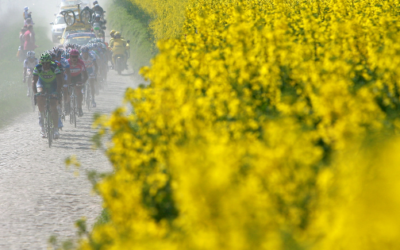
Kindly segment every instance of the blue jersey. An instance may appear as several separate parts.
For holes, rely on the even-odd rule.
[[[67,69],[71,68],[70,67],[68,60],[62,57],[60,61],[61,65],[64,70]]]

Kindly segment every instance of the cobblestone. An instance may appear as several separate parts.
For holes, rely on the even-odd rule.
[[[89,113],[84,109],[85,115],[78,120],[76,129],[66,120],[60,139],[54,142],[52,148],[48,147],[47,140],[40,138],[36,112],[28,113],[20,116],[8,125],[0,129],[0,250],[46,249],[49,236],[54,235],[62,238],[74,237],[77,232],[73,222],[85,216],[91,226],[101,211],[101,199],[92,193],[92,187],[85,174],[74,176],[74,168],[67,169],[64,162],[66,157],[75,154],[82,165],[79,171],[83,173],[88,170],[96,170],[102,172],[112,171],[112,167],[103,153],[91,149],[92,144],[90,140],[95,131],[91,127],[94,112],[109,113],[120,104],[126,87],[136,87],[129,77],[119,76],[110,71],[109,83],[106,89],[102,90],[96,101],[98,106]]]

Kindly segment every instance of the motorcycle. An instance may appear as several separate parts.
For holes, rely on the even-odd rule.
[[[105,33],[104,31],[106,28],[107,27],[103,25],[102,22],[99,22],[95,21],[92,25],[93,30],[97,38],[102,38],[104,42],[105,37]]]
[[[115,58],[115,66],[114,64],[115,70],[119,73],[117,74],[121,75],[121,72],[125,69],[124,60],[125,62],[124,58],[125,60],[125,55],[116,55]]]
[[[118,73],[120,75],[122,71],[127,67],[126,62],[129,57],[129,46],[130,40],[128,40],[126,46],[127,50],[126,54],[119,54],[115,56],[115,63],[114,68]]]

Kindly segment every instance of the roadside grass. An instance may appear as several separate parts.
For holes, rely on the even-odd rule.
[[[19,44],[19,31],[22,26],[20,23],[14,23],[2,30],[2,36],[0,39],[0,113],[0,126],[4,125],[7,121],[20,114],[31,110],[30,99],[26,96],[27,84],[23,83],[23,63],[19,61],[16,56]],[[38,57],[42,51],[52,48],[53,45],[46,35],[47,27],[39,26],[35,25],[36,39],[36,43],[38,47],[35,51]]]

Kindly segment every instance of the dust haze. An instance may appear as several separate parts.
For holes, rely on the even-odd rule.
[[[19,21],[22,27],[24,23],[22,15],[24,10],[25,5],[29,7],[29,11],[32,12],[32,18],[36,26],[43,26],[48,28],[48,36],[50,40],[51,34],[51,27],[50,23],[54,21],[55,17],[55,14],[59,12],[59,6],[62,0],[0,0],[0,24],[1,22],[0,30],[3,30]],[[99,0],[99,4],[104,7],[108,5],[112,0]],[[93,0],[81,0],[84,2],[88,2],[92,5]],[[18,36],[18,31],[16,31],[16,36]]]

